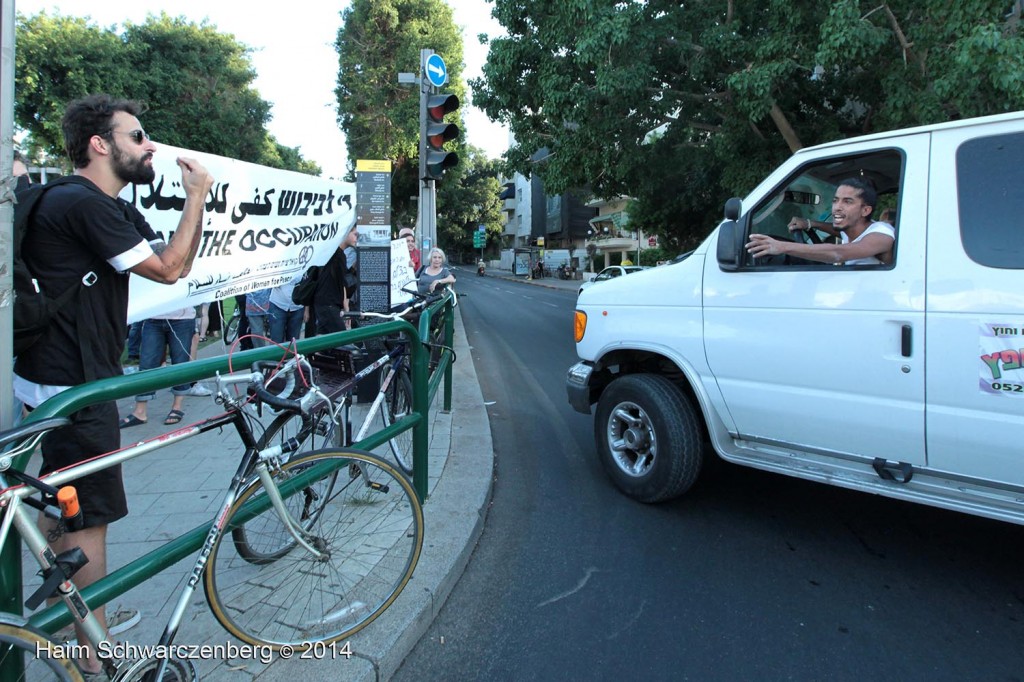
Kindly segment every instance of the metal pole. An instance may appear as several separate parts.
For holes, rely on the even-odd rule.
[[[13,209],[9,200],[10,186],[3,184],[0,188],[3,201],[0,205],[0,353],[4,359],[0,364],[0,428],[9,428],[13,422],[13,363],[6,359],[13,357],[13,257],[12,253]],[[13,108],[14,94],[15,0],[1,0],[0,5],[0,178],[11,178],[13,155]],[[22,613],[21,600],[22,579],[20,543],[15,533],[11,533],[0,552],[0,590],[0,610],[16,614]],[[9,679],[14,676],[15,670],[8,661],[0,672],[0,678]]]
[[[15,0],[3,0],[0,18],[0,91],[0,179],[11,178],[13,155],[14,78],[15,74]],[[3,341],[2,358],[13,358],[12,345],[13,323],[13,259],[12,248],[13,210],[11,185],[0,186],[0,265],[0,337]],[[14,419],[13,380],[12,362],[0,362],[0,428],[11,428]]]
[[[426,152],[420,151],[419,178],[420,198],[418,208],[418,214],[421,239],[428,240],[431,247],[437,247],[436,222],[435,185],[433,180],[425,179],[427,175],[427,165]],[[434,92],[426,77],[426,65],[428,58],[435,52],[430,49],[422,49],[419,74],[420,92],[420,104],[421,140],[425,140],[426,133],[427,107],[429,95]]]

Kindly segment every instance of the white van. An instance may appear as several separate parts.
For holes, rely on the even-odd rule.
[[[588,289],[578,299],[575,326],[579,362],[568,371],[569,403],[586,414],[596,402],[596,448],[608,474],[624,493],[649,503],[682,495],[695,480],[708,446],[728,462],[1017,523],[1024,523],[1024,371],[1024,111],[833,142],[798,152],[742,200],[729,200],[725,220],[688,259]],[[794,217],[828,220],[835,186],[848,177],[869,178],[880,193],[876,214],[886,207],[897,211],[893,261],[885,265],[831,265],[778,256],[753,260],[743,247],[752,231],[793,240],[785,225]]]

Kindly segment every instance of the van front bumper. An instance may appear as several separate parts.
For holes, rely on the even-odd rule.
[[[593,374],[593,366],[587,362],[578,362],[567,371],[566,386],[569,404],[577,411],[584,414],[590,414],[591,397],[591,390],[590,381]]]

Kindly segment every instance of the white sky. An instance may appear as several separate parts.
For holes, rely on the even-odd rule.
[[[268,129],[284,146],[299,147],[304,157],[319,163],[326,177],[343,177],[347,163],[344,137],[337,125],[334,91],[339,64],[333,44],[341,24],[340,11],[349,4],[344,0],[301,0],[293,5],[279,4],[280,11],[272,11],[269,5],[251,0],[209,0],[203,3],[166,0],[14,0],[17,11],[30,16],[42,10],[69,16],[88,16],[101,28],[129,21],[141,24],[148,14],[159,14],[162,9],[172,16],[183,16],[199,24],[206,17],[220,32],[233,34],[237,40],[253,49],[251,59],[257,75],[254,85],[262,97],[273,105]],[[464,29],[464,79],[479,77],[488,47],[480,45],[476,37],[480,32],[493,36],[503,34],[503,29],[490,15],[493,5],[481,0],[446,0],[455,10],[455,22]],[[464,102],[467,140],[495,159],[507,148],[508,129],[489,121],[483,113]]]

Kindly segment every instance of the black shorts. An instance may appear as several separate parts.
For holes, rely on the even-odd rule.
[[[116,402],[105,402],[86,407],[70,415],[72,424],[46,435],[41,442],[43,464],[40,470],[40,476],[93,457],[120,449],[119,417]],[[128,511],[122,476],[121,466],[117,465],[69,482],[76,488],[85,528],[107,525],[127,515]]]

